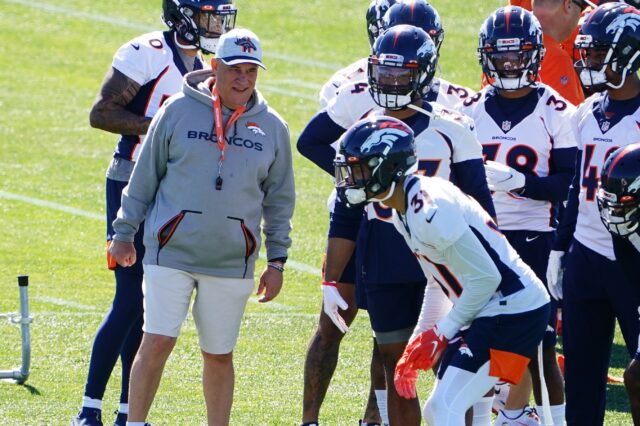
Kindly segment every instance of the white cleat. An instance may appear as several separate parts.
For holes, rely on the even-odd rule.
[[[537,414],[535,409],[527,406],[523,408],[522,412],[518,416],[514,418],[510,418],[506,416],[502,410],[499,410],[495,421],[494,426],[540,426],[540,420]]]
[[[494,397],[492,405],[492,410],[497,414],[499,410],[503,410],[505,408],[510,389],[510,384],[506,382],[497,382],[494,388]]]

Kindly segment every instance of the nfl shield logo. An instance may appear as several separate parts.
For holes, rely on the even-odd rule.
[[[511,121],[506,120],[504,121],[503,121],[501,126],[502,130],[506,132],[510,130],[511,128]]]
[[[610,126],[610,122],[608,121],[603,121],[600,126],[602,131],[603,132],[607,132],[609,130]]]

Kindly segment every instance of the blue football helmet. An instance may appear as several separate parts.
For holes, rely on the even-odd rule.
[[[603,224],[611,233],[626,237],[639,230],[640,208],[640,142],[619,148],[608,157],[602,169],[597,196],[597,202]]]
[[[522,8],[514,6],[506,6],[498,9],[486,19],[481,28],[479,36],[478,59],[489,84],[497,88],[505,90],[517,90],[532,85],[538,77],[541,62],[544,56],[543,36],[541,27],[537,18],[530,12]]]
[[[579,73],[582,84],[595,90],[602,90],[607,87],[618,88],[623,85],[628,75],[637,73],[640,67],[640,11],[634,7],[622,2],[604,3],[592,11],[587,17],[581,27],[574,43],[574,47],[577,51],[575,56],[580,58],[576,63],[576,69]],[[607,67],[619,77],[612,81],[606,74]]]
[[[414,134],[411,128],[403,122],[397,119],[385,116],[377,116],[361,120],[353,125],[341,138],[338,153],[334,161],[335,169],[336,188],[343,193],[349,205],[358,205],[371,201],[384,201],[375,199],[376,196],[390,189],[389,193],[385,199],[391,196],[397,182],[403,177],[414,172],[417,166],[415,150]]]
[[[370,46],[372,46],[377,38],[385,29],[383,19],[384,15],[391,6],[396,3],[396,0],[372,0],[366,12],[366,18],[367,32]]]
[[[420,28],[408,25],[397,25],[386,30],[376,41],[368,61],[368,79],[370,92],[377,105],[392,110],[399,110],[405,108],[414,101],[424,96],[428,90],[436,71],[438,55],[435,45],[427,33]]]
[[[189,44],[198,48],[208,54],[215,54],[216,47],[220,36],[235,27],[237,11],[231,0],[163,0],[163,21],[178,36]]]
[[[436,50],[439,51],[444,39],[444,30],[441,23],[440,17],[436,9],[425,0],[401,0],[389,8],[383,19],[383,25],[385,29],[402,24],[411,25],[422,28],[430,36],[436,47]]]

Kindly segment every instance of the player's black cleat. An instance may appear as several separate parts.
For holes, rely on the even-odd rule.
[[[103,426],[101,419],[101,410],[92,408],[83,407],[81,410],[71,422],[70,426]]]
[[[128,415],[127,413],[120,413],[119,411],[115,411],[114,414],[116,414],[116,418],[114,422],[114,426],[126,426]]]

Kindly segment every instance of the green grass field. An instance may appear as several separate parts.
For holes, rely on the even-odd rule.
[[[160,1],[0,0],[0,213],[0,313],[18,311],[17,274],[31,275],[30,302],[35,320],[32,325],[32,370],[26,386],[0,381],[0,425],[67,425],[81,404],[93,336],[112,299],[114,287],[113,275],[104,267],[104,174],[116,142],[116,136],[89,128],[87,114],[116,49],[131,38],[149,30],[162,29]],[[314,331],[321,302],[318,278],[328,220],[324,205],[332,183],[328,176],[296,153],[294,159],[298,195],[290,260],[283,291],[273,304],[249,303],[235,355],[236,389],[231,424],[294,425],[300,421],[303,365],[307,343]],[[235,0],[239,10],[237,25],[251,28],[261,37],[269,70],[260,76],[259,85],[270,103],[288,120],[294,142],[306,121],[317,111],[317,91],[333,71],[367,54],[364,13],[368,0]],[[167,368],[149,420],[158,425],[204,424],[206,419],[200,381],[201,360],[193,321],[189,318]],[[439,75],[461,84],[477,88],[480,69],[475,60],[476,33],[484,17],[507,0],[433,0],[441,15],[446,31]],[[345,339],[339,365],[322,411],[323,425],[355,425],[361,417],[367,392],[370,337],[368,318],[363,312]],[[20,365],[20,329],[3,320],[0,324],[0,370]],[[631,421],[623,386],[611,385],[606,425],[630,425]],[[111,412],[117,408],[120,382],[118,366],[104,398],[105,425],[113,420]],[[611,371],[620,376],[626,362],[622,341],[617,337]],[[423,373],[419,387],[423,399],[428,395],[432,375]]]

